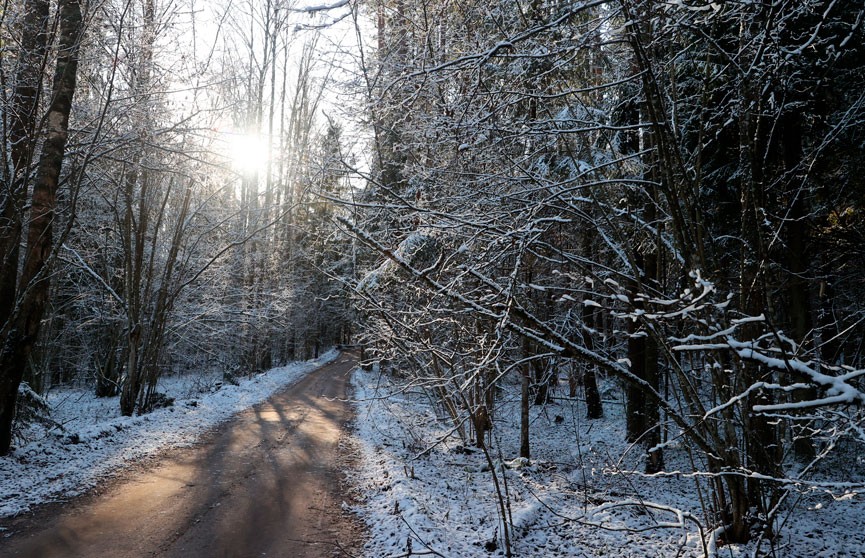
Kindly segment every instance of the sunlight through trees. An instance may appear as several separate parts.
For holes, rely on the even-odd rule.
[[[24,383],[40,394],[60,384],[86,383],[101,396],[117,397],[123,415],[146,413],[159,403],[159,378],[202,368],[249,376],[290,360],[313,358],[334,344],[362,344],[366,364],[429,396],[450,437],[484,457],[499,511],[501,548],[510,557],[515,533],[496,426],[504,399],[519,405],[519,457],[530,463],[536,447],[531,410],[563,400],[580,402],[587,421],[620,421],[629,451],[639,453],[638,475],[651,480],[685,469],[695,493],[688,520],[699,527],[701,553],[725,544],[771,546],[794,513],[796,496],[821,486],[863,488],[862,478],[843,467],[865,445],[865,308],[862,297],[865,85],[865,11],[859,2],[781,0],[774,2],[497,0],[351,0],[320,4],[296,0],[170,1],[158,0],[15,0],[0,15],[4,160],[0,209],[0,455],[13,451],[16,396]]]

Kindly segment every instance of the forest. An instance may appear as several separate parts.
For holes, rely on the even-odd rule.
[[[750,545],[755,555],[785,555],[773,546],[804,494],[860,500],[865,483],[865,251],[865,6],[854,0],[341,0],[322,6],[287,0],[11,0],[0,12],[0,83],[3,132],[0,212],[0,456],[13,451],[33,404],[57,385],[86,385],[100,397],[115,397],[123,416],[144,415],[161,404],[160,379],[206,369],[244,377],[290,361],[314,358],[336,344],[362,346],[362,367],[380,374],[396,394],[423,394],[442,430],[418,437],[416,459],[447,443],[483,458],[494,487],[501,549],[510,557],[517,532],[511,514],[498,423],[514,415],[517,456],[529,464],[545,442],[533,433],[535,410],[576,401],[587,424],[616,420],[639,479],[686,478],[695,504],[683,516],[700,526],[699,556],[713,554],[720,545]]]

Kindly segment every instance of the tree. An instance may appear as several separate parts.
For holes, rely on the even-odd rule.
[[[36,340],[47,301],[50,274],[54,259],[54,224],[57,202],[57,194],[68,135],[69,120],[76,83],[79,49],[85,21],[79,0],[63,0],[58,5],[58,33],[52,90],[45,117],[44,139],[31,183],[29,168],[37,138],[36,113],[41,74],[40,70],[48,42],[47,36],[49,4],[46,0],[31,0],[24,8],[35,16],[27,20],[22,31],[22,53],[18,63],[16,91],[11,103],[12,178],[0,193],[3,219],[1,246],[3,250],[2,290],[3,306],[0,310],[0,446],[0,455],[6,455],[10,449],[12,422],[15,412],[18,388],[30,353]],[[18,243],[25,241],[20,274]],[[29,191],[27,218],[22,210]],[[22,238],[23,223],[27,224],[26,237]]]
[[[714,502],[704,510],[709,522],[720,521],[726,541],[745,541],[755,532],[769,532],[785,493],[786,447],[806,447],[801,434],[817,423],[793,410],[821,408],[831,399],[820,395],[834,381],[847,400],[860,400],[857,363],[846,374],[820,356],[845,352],[820,338],[811,302],[828,291],[817,282],[836,273],[812,267],[802,250],[820,252],[810,239],[833,229],[808,223],[841,222],[816,203],[831,187],[818,170],[845,152],[841,137],[851,138],[863,108],[861,95],[836,92],[830,83],[859,84],[861,73],[835,74],[858,65],[861,8],[838,3],[823,12],[812,3],[669,5],[638,1],[554,5],[498,3],[491,9],[472,2],[452,11],[447,4],[380,2],[378,58],[366,75],[375,134],[375,158],[362,203],[365,214],[351,225],[358,239],[380,256],[358,288],[372,327],[368,335],[380,358],[399,363],[441,400],[456,428],[480,410],[467,395],[482,382],[481,369],[522,370],[522,393],[532,363],[559,358],[578,359],[626,385],[628,437],[645,449],[647,472],[662,472],[665,431],[674,427],[700,455]],[[594,322],[599,313],[617,331],[602,342]],[[801,111],[816,98],[837,101],[830,110]]]

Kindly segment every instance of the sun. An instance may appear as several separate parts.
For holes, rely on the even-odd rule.
[[[267,165],[269,158],[269,151],[268,144],[260,135],[252,134],[230,134],[228,145],[228,156],[231,161],[232,167],[235,171],[247,176],[257,174],[263,174],[266,170]]]

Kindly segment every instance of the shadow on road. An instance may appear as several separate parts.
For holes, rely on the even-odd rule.
[[[152,556],[185,558],[243,557],[331,557],[349,554],[339,549],[352,547],[361,537],[360,523],[341,508],[344,497],[340,490],[339,442],[352,411],[347,402],[348,376],[356,362],[356,355],[344,352],[336,361],[313,372],[294,385],[265,402],[243,412],[205,436],[195,447],[173,450],[157,464],[134,473],[98,492],[28,519],[18,535],[0,543],[0,556],[116,558]]]

